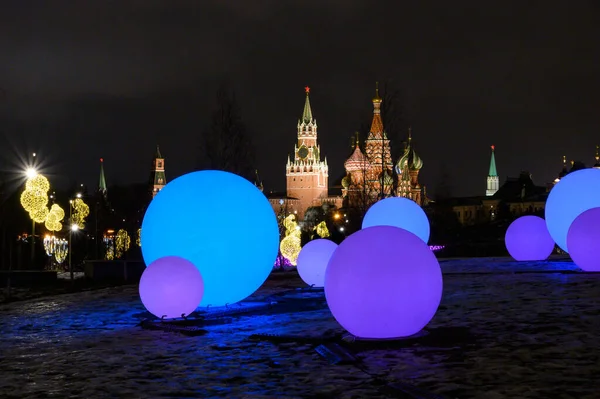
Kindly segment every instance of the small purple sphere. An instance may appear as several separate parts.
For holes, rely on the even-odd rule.
[[[435,315],[441,300],[443,285],[441,269],[435,256],[423,240],[409,231],[391,226],[374,226],[359,231],[346,238],[338,247],[332,256],[326,270],[325,281],[325,294],[328,305],[335,319],[350,333],[360,338],[383,339],[399,338],[414,335],[423,329]]]
[[[317,239],[309,242],[302,248],[298,256],[297,265],[297,271],[304,282],[311,286],[318,287],[323,287],[325,279],[325,272],[329,261],[332,255],[339,245],[330,240],[324,239]]]
[[[547,228],[545,220],[536,216],[529,215],[520,217],[511,223],[505,234],[505,245],[510,255],[517,261],[539,261],[546,260],[551,254],[554,249],[555,245],[554,241]]]
[[[598,246],[600,242],[600,208],[592,208],[580,214],[572,223],[568,231],[567,238],[567,246],[569,250],[569,254],[576,265],[584,271],[593,272],[600,272],[600,252],[598,252]]]
[[[148,311],[159,318],[176,318],[189,315],[200,305],[204,291],[204,285],[202,277],[199,271],[192,263],[185,259],[173,256],[168,256],[157,259],[146,268],[141,277],[139,285],[139,292],[141,300]]]

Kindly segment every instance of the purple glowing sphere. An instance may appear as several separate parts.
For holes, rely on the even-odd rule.
[[[441,269],[436,257],[423,240],[409,231],[391,226],[374,226],[359,231],[346,238],[338,247],[330,259],[325,276],[325,294],[328,305],[335,319],[350,333],[360,338],[387,339],[411,336],[421,331],[434,316],[441,301],[443,284]]]
[[[511,223],[506,232],[505,237],[505,245],[510,255],[517,261],[539,261],[547,259],[551,254],[555,246],[554,240],[548,231],[545,220],[539,217],[529,215],[520,217]]]
[[[192,263],[185,259],[173,256],[168,256],[157,259],[148,266],[143,273],[139,285],[139,292],[141,300],[148,311],[159,318],[176,318],[189,315],[200,305],[204,291],[204,285],[202,277],[199,271]]]
[[[302,248],[298,256],[297,263],[297,271],[304,282],[311,286],[318,287],[323,287],[325,279],[325,272],[329,261],[332,255],[339,245],[330,240],[324,239],[317,239],[309,242]]]
[[[597,227],[600,226],[600,208],[592,208],[580,214],[573,222],[568,230],[567,239],[567,246],[569,250],[569,254],[576,265],[584,271],[593,272],[600,272],[600,254],[598,251],[598,246],[600,242],[600,229]]]

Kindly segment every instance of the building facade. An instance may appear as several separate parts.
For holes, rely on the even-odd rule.
[[[284,201],[285,206],[294,211],[300,220],[308,208],[312,206],[319,206],[326,204],[341,206],[341,198],[329,195],[329,170],[326,157],[323,157],[318,140],[318,127],[317,122],[313,115],[309,96],[310,88],[305,86],[305,102],[302,115],[297,124],[297,137],[294,149],[293,156],[288,155],[286,166],[286,195],[269,195],[271,203],[277,211],[281,206],[280,201]]]
[[[426,203],[425,188],[420,185],[418,178],[423,162],[416,152],[412,140],[412,132],[409,128],[409,135],[402,155],[394,167],[392,159],[391,144],[383,125],[381,114],[381,105],[383,101],[376,86],[376,94],[372,100],[373,106],[373,114],[371,126],[368,137],[365,141],[363,153],[358,138],[357,138],[353,152],[344,164],[346,175],[342,180],[342,196],[347,207],[365,209],[378,200],[391,196],[402,196],[413,200],[420,205]],[[397,177],[396,182],[393,176],[394,171]]]

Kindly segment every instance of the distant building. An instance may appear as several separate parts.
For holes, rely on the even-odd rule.
[[[324,204],[328,204],[341,207],[342,203],[341,196],[329,196],[329,171],[326,157],[322,157],[321,149],[318,143],[317,126],[316,120],[313,116],[309,95],[310,87],[305,87],[305,101],[302,115],[297,124],[297,136],[293,157],[288,156],[286,167],[286,194],[276,193],[270,193],[266,194],[275,211],[279,212],[282,206],[288,211],[296,214],[300,221],[303,217],[305,212],[310,206],[320,206]]]
[[[491,155],[489,171],[487,177],[486,196],[493,196],[499,189],[499,178],[496,167],[495,156],[495,147],[493,144],[491,147]]]
[[[418,175],[424,163],[416,153],[412,141],[412,130],[409,129],[408,139],[405,145],[403,154],[394,166],[392,159],[390,141],[384,129],[381,114],[381,105],[383,101],[379,94],[378,87],[376,87],[376,94],[372,100],[373,106],[373,116],[370,131],[364,145],[364,154],[361,149],[359,139],[356,140],[354,151],[344,164],[346,175],[342,180],[342,193],[347,207],[354,208],[367,208],[371,204],[383,198],[395,195],[411,199],[420,205],[426,204],[425,187],[421,186],[418,180]],[[397,177],[396,191],[394,193],[394,171]]]
[[[165,161],[163,157],[160,152],[159,146],[157,144],[155,156],[152,165],[152,170],[150,179],[151,189],[151,193],[152,197],[156,196],[161,189],[166,185],[165,166]]]

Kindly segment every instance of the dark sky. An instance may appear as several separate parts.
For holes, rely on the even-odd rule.
[[[193,169],[196,151],[220,78],[229,78],[238,95],[246,123],[254,130],[261,173],[267,189],[284,189],[286,155],[294,149],[297,119],[301,116],[305,85],[311,86],[311,99],[323,153],[328,156],[331,177],[340,177],[349,149],[349,138],[370,115],[375,80],[391,80],[402,92],[406,126],[412,125],[415,143],[424,163],[421,181],[434,190],[444,169],[448,170],[456,196],[484,194],[490,145],[495,143],[500,180],[528,169],[539,184],[552,180],[560,169],[562,155],[592,164],[595,146],[600,140],[600,4],[596,1],[516,1],[278,0],[52,0],[2,0],[0,18],[0,128],[7,134],[2,154],[38,150],[58,184],[75,180],[96,185],[99,157],[104,157],[109,184],[146,181],[155,144],[161,145],[169,179]]]

